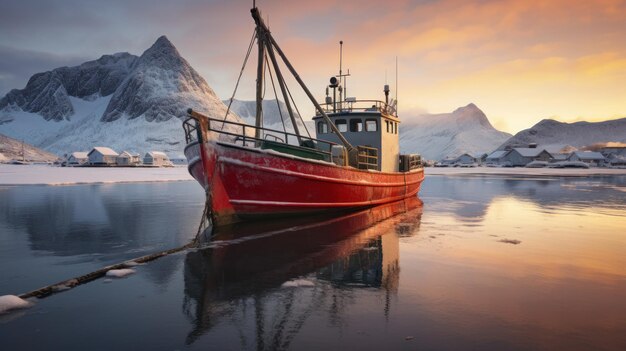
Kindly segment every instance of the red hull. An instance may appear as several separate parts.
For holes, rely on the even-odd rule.
[[[184,151],[189,161],[189,172],[209,193],[215,224],[220,225],[236,222],[246,217],[313,213],[323,211],[361,208],[400,200],[417,194],[424,178],[423,168],[408,172],[388,173],[359,170],[349,167],[342,167],[324,162],[305,159],[270,151],[240,147],[230,144],[215,142],[207,142],[202,145],[195,143],[190,143]]]

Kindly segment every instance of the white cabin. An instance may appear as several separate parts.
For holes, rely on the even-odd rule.
[[[67,158],[66,165],[69,166],[74,166],[81,165],[87,163],[89,159],[88,152],[72,152]]]
[[[141,164],[141,156],[137,153],[132,153],[128,151],[123,151],[122,153],[117,156],[116,161],[118,165],[123,166],[132,166]]]
[[[143,163],[146,165],[159,166],[168,166],[172,165],[168,157],[165,153],[157,151],[151,151],[147,153],[146,153],[144,157]]]
[[[570,161],[578,161],[586,163],[593,166],[604,166],[606,159],[602,154],[598,152],[586,151],[576,151],[571,153],[567,160]]]
[[[88,154],[89,164],[94,165],[116,165],[118,153],[111,149],[107,147],[94,147]]]

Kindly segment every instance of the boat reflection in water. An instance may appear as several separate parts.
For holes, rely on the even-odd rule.
[[[416,196],[404,200],[333,218],[317,218],[313,220],[285,223],[281,229],[276,223],[255,223],[257,230],[242,228],[217,234],[217,239],[206,248],[188,253],[185,260],[185,299],[182,310],[195,327],[188,335],[187,344],[192,343],[218,326],[223,340],[225,323],[238,331],[240,348],[273,349],[286,348],[313,312],[327,311],[330,322],[340,320],[342,310],[351,294],[337,293],[337,290],[350,291],[373,288],[382,292],[381,313],[389,314],[389,298],[397,292],[399,281],[399,237],[415,232],[419,226],[422,212],[422,203]]]

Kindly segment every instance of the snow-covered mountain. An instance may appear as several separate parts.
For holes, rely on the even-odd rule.
[[[27,161],[42,162],[55,161],[58,157],[53,154],[27,144],[15,139],[0,134],[0,162],[5,162],[13,159],[22,160],[22,158]]]
[[[189,64],[166,37],[162,36],[139,57],[126,53],[103,56],[99,59],[73,67],[63,67],[47,72],[35,74],[23,90],[13,90],[0,100],[0,133],[22,140],[44,149],[60,154],[76,151],[87,151],[94,146],[108,146],[119,152],[123,150],[138,151],[159,150],[174,154],[182,154],[184,139],[181,122],[187,108],[192,108],[209,116],[222,119],[226,112],[226,108],[207,83]],[[242,121],[231,112],[228,119]]]
[[[400,126],[400,147],[402,153],[420,153],[424,158],[432,160],[439,160],[449,156],[455,157],[465,153],[472,155],[492,152],[512,135],[497,130],[493,127],[484,113],[471,102],[468,106],[457,108],[453,113],[435,114],[424,114],[413,117],[403,117]]]
[[[615,142],[626,143],[626,118],[599,122],[582,122],[568,123],[560,122],[550,119],[545,119],[536,124],[532,128],[521,131],[501,145],[498,149],[503,149],[508,146],[525,146],[531,143],[535,143],[542,148],[546,148],[549,151],[557,152],[565,148],[571,149],[589,146],[593,144]]]

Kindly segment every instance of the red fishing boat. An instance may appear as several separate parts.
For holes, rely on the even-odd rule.
[[[255,6],[251,11],[256,24],[255,32],[244,62],[244,68],[254,43],[258,43],[256,122],[254,126],[227,120],[228,112],[223,120],[210,118],[196,111],[188,110],[188,117],[183,123],[187,144],[185,150],[189,172],[204,188],[209,209],[208,216],[213,225],[222,225],[259,217],[294,215],[357,209],[396,201],[417,195],[424,177],[420,156],[416,154],[400,155],[398,141],[398,119],[395,101],[389,101],[389,86],[385,85],[385,101],[363,100],[347,97],[345,87],[348,74],[343,74],[340,62],[340,74],[332,77],[326,91],[326,101],[322,104],[317,102],[276,42]],[[273,87],[278,86],[285,104],[293,130],[268,129],[263,126],[262,103],[267,71]],[[281,72],[281,64],[291,73],[316,108],[314,138],[308,133]],[[329,97],[329,88],[334,93]]]

